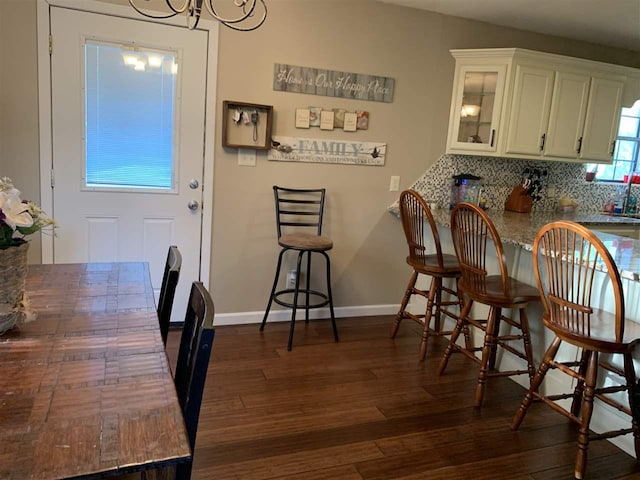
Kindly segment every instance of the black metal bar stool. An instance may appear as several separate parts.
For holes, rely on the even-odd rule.
[[[334,314],[330,276],[330,259],[326,252],[332,249],[333,243],[331,239],[321,234],[324,209],[325,189],[293,189],[274,186],[278,243],[282,248],[279,254],[274,280],[265,313],[259,331],[263,331],[273,302],[292,309],[288,345],[287,349],[291,351],[295,326],[296,312],[298,308],[305,308],[305,321],[309,322],[309,310],[329,305],[332,325],[335,341],[339,340]],[[294,288],[277,289],[284,255],[289,251],[298,251]],[[311,257],[314,252],[324,257],[326,266],[326,293],[311,288]],[[301,288],[302,261],[306,253],[305,287]],[[294,232],[283,235],[283,227],[295,227]],[[306,233],[311,229],[314,233]],[[302,303],[298,302],[302,296]]]

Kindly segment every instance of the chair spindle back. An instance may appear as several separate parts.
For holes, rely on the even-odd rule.
[[[600,239],[587,228],[577,223],[563,220],[545,225],[538,233],[535,239],[533,249],[533,262],[536,279],[548,320],[554,328],[576,337],[590,337],[597,328],[591,305],[599,302],[592,302],[593,289],[596,272],[603,267],[608,278],[613,302],[615,317],[615,332],[598,332],[599,338],[607,337],[618,342],[623,341],[625,311],[621,279],[613,258]]]
[[[496,255],[504,293],[507,294],[509,290],[509,278],[506,266],[502,243],[494,224],[485,212],[478,206],[468,203],[459,203],[454,207],[451,217],[451,227],[453,244],[460,264],[461,272],[461,278],[465,284],[477,291],[483,291],[486,277],[491,274],[487,269],[487,252],[489,248],[489,240],[493,243]]]
[[[442,250],[435,220],[424,198],[417,192],[413,190],[406,190],[401,193],[399,201],[400,211],[400,215],[409,250],[409,257],[413,260],[419,262],[421,257],[426,256],[426,237],[425,233],[427,223],[429,226],[436,252],[439,267],[444,268],[444,264]]]

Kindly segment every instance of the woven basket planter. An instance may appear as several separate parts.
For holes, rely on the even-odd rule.
[[[13,327],[24,317],[24,298],[25,284],[27,273],[27,255],[29,244],[30,243],[26,242],[18,246],[0,249],[0,335]]]

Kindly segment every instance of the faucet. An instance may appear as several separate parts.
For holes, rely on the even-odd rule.
[[[627,214],[628,213],[633,214],[637,213],[636,211],[628,211],[630,206],[629,204],[629,200],[631,196],[631,188],[633,177],[633,172],[629,172],[628,179],[626,186],[626,193],[623,204],[623,214]],[[635,210],[635,204],[634,206],[634,210]]]

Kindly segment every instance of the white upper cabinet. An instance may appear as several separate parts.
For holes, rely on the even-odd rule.
[[[517,65],[515,69],[514,93],[511,112],[505,152],[529,155],[540,155],[543,150],[546,136],[552,97],[555,71],[547,69]]]
[[[479,50],[452,50],[456,63],[447,147],[447,153],[580,162],[611,162],[622,104],[622,99],[627,78],[624,73],[635,69],[585,60],[520,49],[483,49]]]
[[[559,71],[556,75],[553,92],[553,97],[544,151],[544,155],[566,158],[576,158],[581,147],[583,136],[583,131],[589,96],[590,77],[588,75],[571,73]],[[618,117],[621,110],[619,106]]]
[[[614,151],[621,109],[621,101],[624,85],[621,81],[597,77],[592,77],[584,131],[584,136],[579,154],[580,158],[586,160],[611,161]]]
[[[501,108],[504,95],[504,87],[506,71],[506,65],[483,65],[479,66],[462,66],[456,73],[459,79],[456,84],[451,116],[454,120],[450,126],[449,133],[449,144],[452,150],[472,151],[476,153],[495,152],[497,144],[496,133],[499,127]]]

